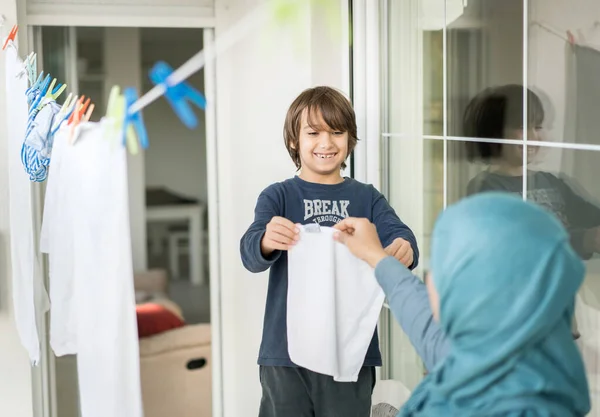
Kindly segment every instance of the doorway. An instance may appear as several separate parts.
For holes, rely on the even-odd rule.
[[[156,357],[149,357],[150,366],[146,371],[144,354],[153,355],[152,349],[142,347],[149,338],[166,338],[165,334],[144,335],[140,342],[143,393],[152,392],[145,385],[157,385],[143,379],[169,375],[176,380],[196,385],[191,389],[203,410],[211,403],[213,372],[219,372],[220,367],[212,364],[212,350],[219,348],[212,335],[211,321],[219,321],[211,313],[211,303],[217,293],[218,279],[214,251],[208,247],[216,248],[216,226],[209,227],[208,216],[216,223],[216,192],[216,167],[208,161],[217,159],[214,141],[214,110],[196,111],[200,126],[194,130],[187,129],[176,116],[166,100],[160,99],[144,109],[144,120],[148,131],[150,146],[144,153],[128,156],[128,170],[130,217],[137,306],[157,305],[179,318],[182,324],[161,331],[177,333],[172,339],[190,337],[195,343],[183,367],[178,365],[182,353],[175,344],[170,358],[161,351],[160,368],[156,368]],[[149,70],[158,61],[165,61],[176,69],[213,39],[213,29],[167,28],[35,26],[33,30],[35,50],[38,54],[40,69],[67,84],[70,93],[88,96],[97,105],[90,120],[97,121],[104,115],[111,87],[116,84],[122,87],[134,86],[141,95],[153,87],[148,77]],[[79,415],[76,358],[72,356],[55,357],[50,350],[50,389],[52,393],[50,416],[75,417]],[[207,67],[189,78],[188,83],[206,95],[214,97],[214,72],[210,63]],[[152,402],[154,395],[145,395],[144,408],[166,407],[161,410],[145,409],[145,415],[150,416],[169,410],[168,415],[177,415],[178,407],[191,408],[188,399],[182,397],[170,404]],[[190,340],[181,340],[181,348],[189,349]],[[213,311],[218,311],[218,301],[212,305]],[[179,386],[181,392],[189,391]],[[197,364],[190,369],[189,363]]]

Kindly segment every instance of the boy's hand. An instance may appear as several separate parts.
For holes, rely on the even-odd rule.
[[[261,250],[264,257],[268,256],[272,253],[277,250],[285,251],[290,249],[299,239],[299,228],[292,222],[286,218],[275,216],[271,220],[266,227],[266,232],[261,241]]]
[[[410,267],[413,263],[413,251],[410,243],[402,238],[396,238],[386,249],[385,247],[385,252],[389,255],[394,257],[407,267]]]
[[[343,220],[334,227],[339,231],[334,235],[334,239],[347,246],[351,253],[357,257],[367,262],[371,267],[375,268],[380,261],[387,256],[382,246],[377,233],[375,225],[365,218],[352,218],[351,217]]]

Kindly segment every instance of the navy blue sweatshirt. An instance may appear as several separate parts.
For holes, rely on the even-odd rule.
[[[414,253],[414,262],[411,268],[416,267],[418,260],[418,251],[416,239],[412,231],[401,221],[382,194],[371,185],[367,185],[346,177],[342,183],[330,185],[307,182],[297,177],[271,185],[261,193],[256,204],[254,221],[242,238],[240,244],[241,257],[244,265],[250,272],[259,273],[271,268],[270,272],[262,339],[259,355],[258,364],[262,365],[295,367],[288,355],[286,318],[288,279],[287,252],[276,251],[266,258],[261,254],[261,242],[266,230],[266,226],[274,216],[284,217],[294,223],[305,224],[316,222],[323,226],[333,226],[347,217],[366,217],[376,225],[383,247],[389,246],[396,238],[402,238],[410,242]],[[382,366],[377,331],[376,329],[365,359],[365,366]]]

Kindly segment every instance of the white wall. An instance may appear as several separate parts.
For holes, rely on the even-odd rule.
[[[145,154],[145,172],[146,186],[161,186],[205,202],[207,197],[205,113],[191,105],[198,117],[199,127],[191,131],[182,123],[166,100],[159,100],[145,109],[144,115],[151,145]],[[155,32],[151,37],[145,35],[150,31],[166,31],[162,29],[142,29],[142,51],[144,90],[148,90],[153,87],[148,78],[148,72],[152,65],[160,60],[165,61],[174,68],[178,67],[202,48],[202,29],[165,29],[172,34],[166,41],[161,41]],[[204,75],[201,71],[188,78],[187,82],[200,91],[204,91]],[[173,48],[174,41],[178,47]]]
[[[1,415],[15,417],[33,417],[32,396],[32,376],[27,353],[20,343],[15,326],[12,311],[10,275],[8,192],[8,174],[6,118],[6,107],[7,103],[5,94],[0,94],[0,399]],[[12,0],[0,0],[0,9],[7,19],[5,34],[16,21],[16,2]],[[4,91],[5,77],[4,53],[0,52],[0,91]]]
[[[300,22],[294,34],[266,24],[258,31],[252,33],[217,60],[217,136],[218,156],[221,271],[224,402],[224,416],[257,415],[260,396],[257,361],[267,286],[267,274],[253,275],[244,270],[240,260],[239,240],[251,222],[256,199],[261,190],[274,182],[294,175],[294,167],[283,145],[282,132],[285,113],[293,100],[303,89],[324,82],[332,83],[347,90],[343,83],[348,73],[342,70],[342,54],[349,50],[340,43],[330,42],[324,34],[328,28],[311,24],[310,2],[306,1],[303,13],[297,16]],[[216,6],[217,28],[216,37],[220,36],[240,18],[261,2],[257,0],[217,1]],[[322,42],[312,42],[312,36],[320,36]],[[339,6],[343,1],[332,0]],[[343,43],[348,38],[339,38]]]
[[[126,87],[136,87],[139,95],[141,86],[141,69],[139,64],[141,60],[140,31],[136,28],[113,28],[104,31],[104,60],[106,76],[105,86],[108,90],[104,96],[108,98],[110,88],[114,85],[119,85],[122,89]],[[129,187],[130,223],[133,254],[133,266],[135,271],[142,271],[147,269],[146,223],[145,214],[145,195],[144,152],[134,155],[128,154],[128,171]]]

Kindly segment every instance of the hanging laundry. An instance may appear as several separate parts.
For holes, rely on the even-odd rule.
[[[375,331],[384,299],[384,295],[375,278],[373,270],[365,263],[352,255],[347,248],[333,239],[334,229],[329,227],[318,227],[314,231],[308,226],[301,226],[300,240],[288,253],[287,337],[290,359],[297,365],[318,373],[333,376],[337,382],[355,382],[363,365],[367,351]]]
[[[40,345],[38,324],[48,309],[48,301],[41,274],[40,262],[36,255],[34,241],[33,209],[31,184],[21,166],[20,153],[24,133],[27,125],[28,111],[25,93],[27,86],[27,78],[18,75],[23,67],[23,62],[19,59],[16,48],[9,46],[6,52],[5,62],[6,68],[7,120],[11,122],[7,124],[8,135],[9,201],[11,261],[12,267],[12,285],[14,312],[17,329],[22,343],[28,352],[31,363],[37,365],[40,359]]]
[[[76,129],[77,140],[71,145],[69,139],[71,127],[64,125],[57,133],[54,140],[53,161],[48,184],[41,246],[49,252],[52,311],[62,315],[63,323],[52,321],[51,338],[53,348],[77,354],[79,393],[82,417],[142,417],[139,359],[128,205],[126,148],[113,145],[120,139],[104,140],[104,123],[82,123]]]
[[[40,251],[48,254],[49,295],[52,302],[50,318],[50,345],[56,356],[60,356],[77,353],[76,322],[77,316],[74,287],[74,258],[73,229],[72,218],[76,209],[77,197],[70,189],[79,182],[75,168],[75,148],[67,144],[66,140],[58,140],[55,145],[45,194],[44,213],[40,238]]]
[[[60,85],[55,88],[56,78],[52,82],[49,74],[44,80],[42,73],[34,84],[25,92],[29,106],[29,115],[21,152],[21,161],[32,182],[44,182],[47,177],[53,143],[53,127],[55,123],[55,117],[60,113],[61,107],[55,101],[65,89],[67,85]]]

